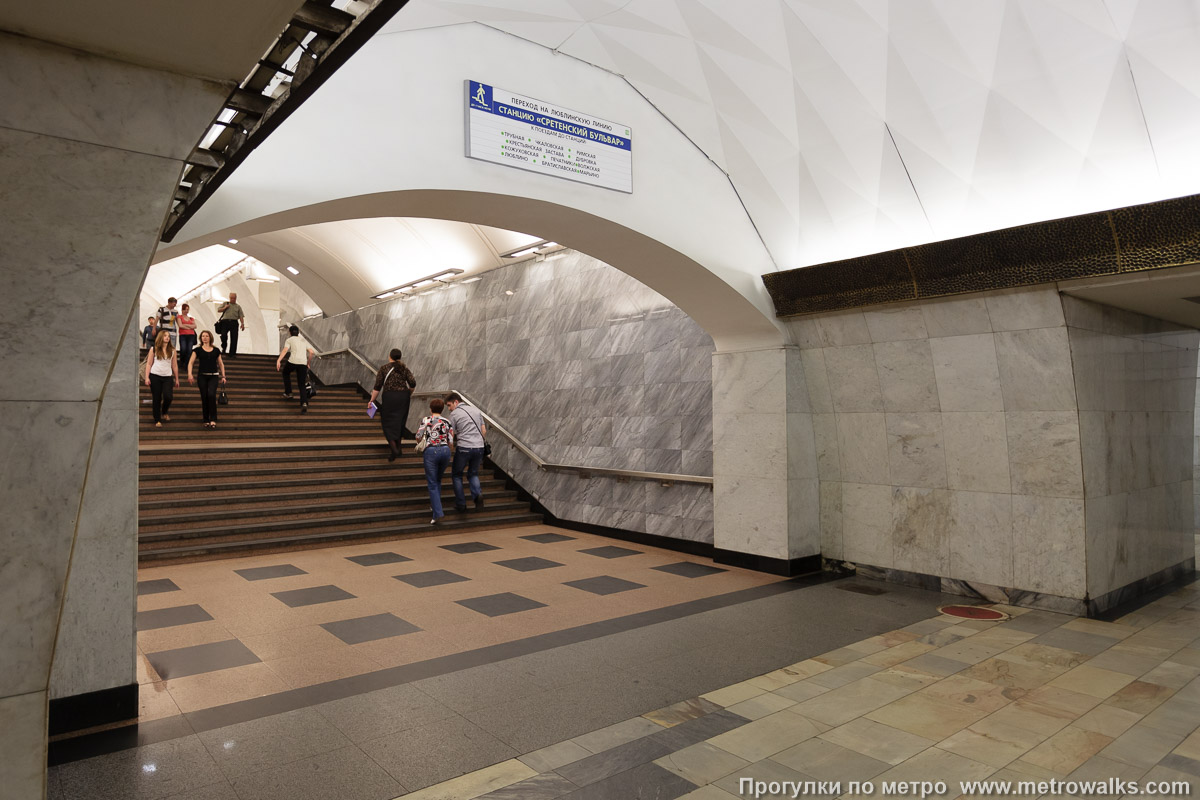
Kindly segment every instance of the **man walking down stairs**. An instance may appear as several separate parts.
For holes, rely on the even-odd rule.
[[[361,411],[364,396],[357,386],[322,387],[305,417],[295,416],[295,401],[281,398],[275,357],[246,354],[226,365],[228,405],[221,408],[221,428],[203,428],[199,393],[185,389],[177,393],[170,423],[154,429],[148,393],[144,386],[140,409],[139,508],[139,560],[142,564],[217,558],[365,541],[428,535],[429,500],[420,457],[410,450],[391,464],[377,424]],[[483,492],[490,498],[487,507],[450,519],[440,532],[525,525],[542,521],[504,480],[481,474]],[[448,480],[443,487],[443,503],[454,503]]]

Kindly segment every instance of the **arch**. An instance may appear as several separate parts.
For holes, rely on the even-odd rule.
[[[628,274],[672,301],[711,335],[719,351],[784,344],[784,334],[779,326],[746,296],[761,289],[752,285],[755,276],[746,275],[746,286],[734,286],[688,256],[638,231],[582,210],[539,199],[477,191],[440,189],[414,189],[344,198],[275,213],[197,237],[182,244],[160,248],[156,262],[236,237],[247,252],[280,253],[277,247],[258,249],[253,237],[295,227],[356,218],[417,216],[486,225],[538,235],[599,259]],[[309,269],[321,270],[315,263],[308,262]],[[328,284],[327,275],[315,277]]]

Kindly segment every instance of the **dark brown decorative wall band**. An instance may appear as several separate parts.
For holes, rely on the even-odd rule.
[[[1149,270],[1200,262],[1200,194],[1166,201],[1033,224],[762,276],[775,305],[778,317],[846,309],[876,304],[1018,287],[1073,279]]]

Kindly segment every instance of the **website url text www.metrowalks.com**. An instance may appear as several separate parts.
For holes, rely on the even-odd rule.
[[[1040,797],[1044,795],[1101,796],[1121,797],[1130,795],[1147,796],[1191,796],[1192,788],[1190,781],[1149,781],[1143,784],[1133,780],[1113,778],[1093,781],[1056,780],[1026,781],[958,781],[959,791],[951,793],[944,781],[882,781],[877,785],[871,781],[765,781],[752,778],[740,778],[737,783],[740,796],[754,798],[797,798],[812,795],[834,797],[844,794],[855,795],[927,798],[932,797],[973,797],[1011,795]]]

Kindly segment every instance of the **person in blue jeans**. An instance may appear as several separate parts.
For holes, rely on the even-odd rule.
[[[429,524],[439,526],[443,524],[444,513],[441,501],[440,487],[442,478],[447,467],[451,461],[451,446],[454,442],[454,432],[451,423],[440,415],[446,406],[441,398],[435,398],[430,401],[431,416],[424,417],[416,433],[417,442],[426,441],[426,446],[423,452],[423,461],[433,516]]]
[[[484,455],[485,438],[487,427],[479,410],[463,404],[461,395],[452,392],[445,399],[445,409],[452,424],[457,445],[455,451],[451,470],[456,513],[464,513],[467,509],[463,485],[463,474],[466,469],[471,494],[475,508],[481,508],[485,506],[479,479],[479,471]]]

